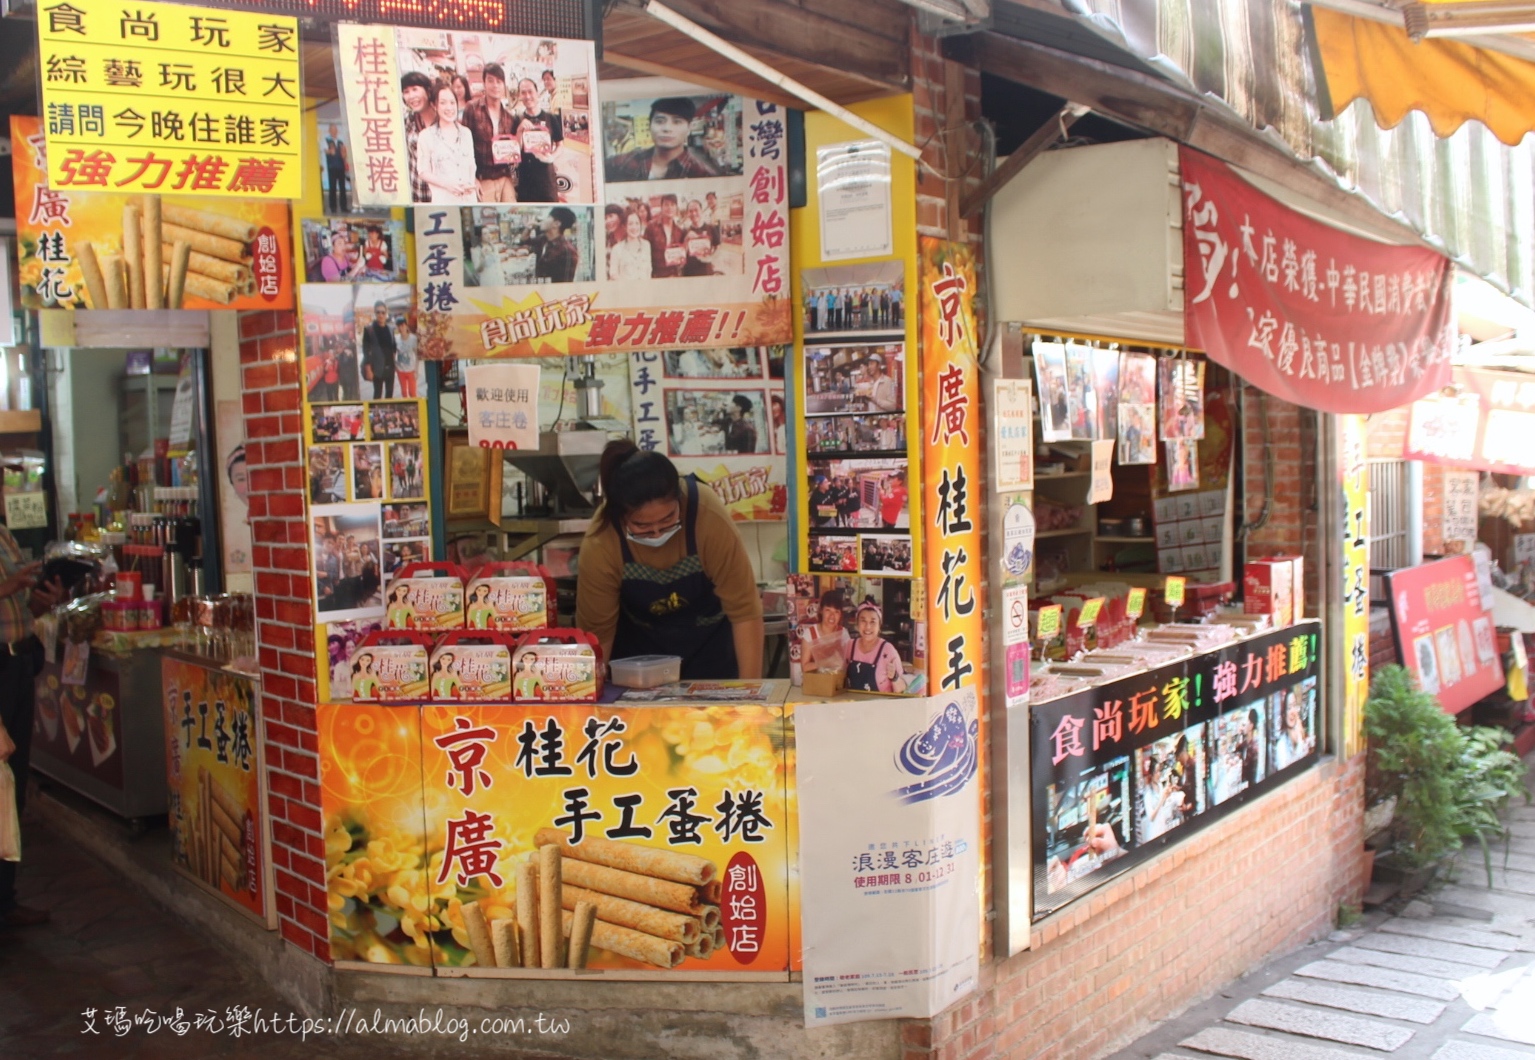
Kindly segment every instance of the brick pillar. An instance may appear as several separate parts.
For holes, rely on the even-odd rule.
[[[302,454],[302,373],[294,313],[259,311],[240,314],[240,348],[259,657],[275,884],[281,932],[285,939],[322,960],[329,960],[324,861],[318,775],[315,666],[308,527],[304,493],[307,481]]]
[[[985,174],[979,160],[984,144],[974,124],[981,116],[981,78],[978,70],[943,59],[939,40],[922,35],[912,23],[910,64],[915,122],[915,143],[924,149],[917,176],[917,211],[918,233],[958,241],[980,242],[982,235],[979,213],[966,222],[959,217],[959,205],[962,194],[978,185]],[[959,178],[947,180],[938,174]]]

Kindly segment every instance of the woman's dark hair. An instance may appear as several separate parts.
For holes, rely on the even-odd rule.
[[[599,463],[599,478],[605,501],[597,516],[603,524],[621,529],[624,520],[632,511],[652,501],[672,499],[680,500],[681,495],[679,474],[675,465],[661,452],[641,450],[631,439],[617,439],[608,443],[604,449]]]
[[[401,90],[411,87],[418,87],[431,92],[432,88],[432,81],[419,71],[411,71],[401,77]]]
[[[472,87],[467,79],[464,75],[455,73],[450,78],[450,83],[455,84],[462,83],[464,90],[465,99],[464,100],[466,104],[473,99],[473,94]]]

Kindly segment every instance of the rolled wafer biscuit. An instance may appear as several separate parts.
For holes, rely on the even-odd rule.
[[[704,901],[717,905],[720,901],[722,897],[722,881],[714,879],[704,886],[702,890],[701,895]]]
[[[594,924],[590,944],[600,949],[662,968],[675,968],[684,958],[684,946],[679,942],[657,938],[634,930],[606,923],[598,919]],[[565,911],[562,916],[562,928],[567,931],[572,930],[574,913]]]
[[[690,958],[706,959],[711,956],[715,948],[713,933],[702,935],[687,947],[686,954]]]
[[[166,203],[163,209],[165,222],[207,233],[247,245],[257,234],[257,225],[221,214]]]
[[[566,857],[562,862],[562,878],[564,882],[587,889],[676,912],[697,916],[702,907],[696,888],[674,882],[581,861]]]
[[[162,240],[172,242],[187,242],[193,249],[217,258],[238,263],[250,260],[251,256],[247,245],[194,229],[175,224],[167,220],[162,226]]]
[[[185,277],[185,292],[195,297],[223,304],[230,304],[236,296],[236,285],[224,283],[190,270]]]
[[[209,792],[212,798],[230,819],[238,821],[243,818],[246,809],[231,792],[209,774]]]
[[[237,846],[243,845],[244,836],[242,826],[230,818],[221,805],[215,800],[212,805],[212,815],[214,823],[224,837]]]
[[[123,245],[130,308],[145,308],[146,304],[141,215],[139,206],[133,202],[124,206],[122,211]]]
[[[122,258],[118,255],[106,255],[101,262],[106,281],[107,297],[107,307],[114,309],[129,308],[126,278]]]
[[[82,242],[77,245],[83,277],[89,297],[89,307],[93,309],[105,309],[108,305],[108,298],[104,274],[94,246],[89,242]]]
[[[568,949],[568,967],[573,970],[584,969],[587,964],[591,939],[596,919],[596,908],[591,902],[582,901],[576,903],[572,912],[572,916]]]
[[[561,898],[564,909],[573,910],[583,902],[592,905],[600,918],[607,922],[687,944],[696,941],[702,933],[702,926],[698,918],[657,908],[623,898],[611,896],[572,885],[563,887]]]
[[[516,917],[518,926],[520,954],[523,967],[536,968],[540,966],[538,897],[537,899],[538,865],[534,860],[530,859],[517,867]]]
[[[711,905],[704,905],[700,915],[701,925],[704,931],[711,931],[721,924],[721,915],[717,906]]]
[[[675,882],[703,886],[716,878],[717,870],[713,862],[697,856],[633,844],[586,836],[580,844],[570,845],[565,834],[556,829],[546,828],[537,832],[535,842],[538,846],[559,845],[567,857]]]
[[[714,944],[716,950],[726,949],[726,935],[724,927],[721,923],[714,928],[713,933]]]
[[[234,842],[225,834],[219,830],[215,821],[214,827],[216,839],[223,858],[233,861],[237,866],[243,859],[241,846]]]
[[[470,902],[461,906],[466,934],[477,966],[486,968],[498,966],[487,920],[478,902]]]
[[[549,969],[562,967],[561,952],[563,936],[560,926],[562,880],[561,875],[561,851],[557,847],[549,846],[538,849],[539,873],[539,914],[540,962],[542,968]]]
[[[516,920],[509,918],[502,918],[490,922],[492,946],[496,967],[508,968],[520,966],[520,956],[518,946]]]
[[[217,258],[193,250],[189,257],[189,271],[200,273],[217,280],[234,285],[254,284],[253,273],[249,266]],[[173,245],[167,242],[162,244],[162,249],[166,252],[173,252]]]
[[[152,309],[164,308],[165,287],[163,282],[155,282],[162,274],[164,263],[164,251],[170,248],[162,243],[162,199],[156,195],[145,195],[142,199],[142,217],[146,289],[146,307]]]
[[[173,250],[167,283],[166,308],[180,309],[183,305],[191,246],[184,241],[178,241],[173,244]]]
[[[220,859],[219,871],[221,879],[233,890],[239,891],[243,889],[243,883],[240,878],[241,875],[237,864],[226,857]]]

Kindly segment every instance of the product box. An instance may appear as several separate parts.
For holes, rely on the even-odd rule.
[[[512,676],[513,702],[593,702],[601,692],[601,662],[596,639],[585,631],[573,629],[544,629],[531,632],[519,640],[514,651],[514,668]]]
[[[1277,629],[1290,625],[1294,618],[1294,600],[1295,564],[1291,558],[1254,560],[1246,562],[1244,574],[1244,613],[1268,615]]]
[[[461,567],[444,563],[413,563],[405,566],[389,584],[386,594],[385,611],[386,629],[437,631],[460,629],[465,625],[464,593],[465,573]]]
[[[1305,616],[1304,558],[1298,555],[1275,557],[1275,559],[1289,560],[1293,568],[1293,579],[1291,595],[1293,621],[1300,622]]]
[[[541,567],[528,563],[492,563],[479,570],[467,584],[465,610],[467,627],[516,634],[556,626],[557,619],[552,578]]]
[[[402,703],[423,701],[428,698],[428,668],[433,639],[425,633],[391,630],[377,630],[367,635],[353,654],[351,661],[351,685],[354,702]]]
[[[429,697],[435,702],[510,702],[511,684],[513,638],[499,632],[459,630],[441,636],[431,654]]]

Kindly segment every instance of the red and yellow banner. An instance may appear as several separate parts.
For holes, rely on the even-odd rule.
[[[1366,417],[1355,415],[1338,416],[1339,442],[1339,479],[1342,491],[1344,526],[1342,530],[1343,586],[1344,717],[1343,748],[1345,755],[1351,756],[1364,748],[1364,707],[1369,692],[1369,505],[1366,451]]]
[[[166,762],[174,863],[204,885],[272,927],[269,845],[263,835],[262,792],[263,753],[251,681],[224,671],[166,655],[161,664],[167,755]]]
[[[294,273],[287,202],[259,197],[217,198],[126,194],[126,190],[62,190],[47,181],[47,153],[40,118],[12,115],[13,171],[22,305],[28,308],[78,308],[292,309]],[[151,280],[159,272],[158,288]]]
[[[984,573],[980,530],[984,500],[981,490],[983,442],[981,414],[977,324],[974,308],[976,281],[974,250],[969,246],[922,236],[919,240],[921,298],[921,404],[923,511],[930,520],[925,541],[929,642],[929,685],[935,692],[952,691],[978,684],[985,653],[983,641]]]
[[[590,903],[596,915],[583,968],[616,972],[785,973],[797,964],[791,942],[790,852],[791,828],[784,708],[757,706],[611,708],[598,706],[389,708],[339,705],[320,707],[322,777],[333,959],[452,968],[570,968],[569,937],[577,903]],[[560,951],[547,949],[554,916],[560,917]],[[560,896],[556,907],[551,872],[558,873]]]

